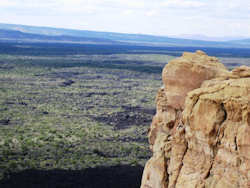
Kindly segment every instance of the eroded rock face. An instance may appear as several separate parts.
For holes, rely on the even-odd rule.
[[[209,80],[213,78],[222,76],[228,74],[228,72],[224,65],[220,63],[218,59],[214,57],[207,56],[204,52],[200,51],[195,52],[197,53],[191,53],[185,52],[182,57],[173,60],[168,63],[163,70],[162,77],[165,88],[165,92],[168,97],[168,104],[174,108],[183,110],[185,98],[188,92],[200,87],[204,80]]]
[[[187,188],[204,187],[215,187],[219,188],[230,187],[250,187],[250,68],[245,66],[239,67],[230,72],[214,57],[209,57],[204,52],[198,51],[195,53],[184,53],[182,57],[172,61],[163,69],[163,77],[164,87],[159,90],[157,96],[157,112],[153,119],[149,133],[149,141],[153,156],[146,164],[142,180],[141,188],[166,188],[183,187]]]

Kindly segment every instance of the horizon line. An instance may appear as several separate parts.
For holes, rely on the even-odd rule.
[[[182,37],[181,35],[200,36],[200,37],[213,38],[235,38],[250,39],[250,36],[235,36],[231,35],[219,36],[214,36],[203,34],[196,33],[194,34],[189,33],[177,34],[162,35],[158,34],[146,33],[141,33],[125,32],[121,32],[102,30],[83,29],[76,28],[62,27],[61,27],[45,25],[22,24],[16,23],[12,23],[0,22],[0,24],[21,26],[32,27],[36,27],[54,29],[61,29],[68,30],[83,31],[87,31],[103,33],[110,33],[119,34],[138,35],[153,36],[160,37],[164,37],[180,39],[195,40],[201,40],[203,39],[199,39],[193,39]],[[203,40],[204,41],[212,41],[216,42],[216,40],[208,40],[204,39]]]

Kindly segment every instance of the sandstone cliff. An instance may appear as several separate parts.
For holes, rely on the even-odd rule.
[[[229,187],[236,188],[241,187],[245,188],[250,187],[250,68],[245,66],[237,68],[230,72],[219,62],[217,58],[207,56],[202,50],[195,53],[184,53],[182,57],[173,60],[166,65],[162,75],[164,86],[158,92],[156,101],[157,105],[157,112],[153,119],[148,136],[150,145],[153,155],[146,165],[144,171],[142,181],[141,188],[191,188],[200,187],[223,188]]]

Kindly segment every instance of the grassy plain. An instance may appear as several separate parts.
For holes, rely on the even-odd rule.
[[[4,182],[8,180],[14,172],[18,173],[28,169],[47,171],[56,169],[67,170],[77,170],[92,169],[100,167],[121,166],[143,166],[151,155],[146,137],[148,129],[155,111],[155,96],[158,89],[161,85],[161,71],[165,64],[175,57],[167,55],[154,53],[146,54],[122,54],[91,55],[73,54],[67,55],[24,55],[4,54],[0,55],[0,179]],[[244,58],[228,58],[222,57],[222,62],[230,68],[243,64],[250,65],[250,59]]]
[[[100,166],[134,165],[144,165],[151,154],[148,148],[146,134],[155,110],[154,100],[156,91],[161,86],[161,70],[165,63],[173,57],[165,55],[133,55],[120,54],[116,55],[92,55],[54,56],[28,56],[0,55],[0,79],[1,85],[0,94],[0,172],[1,178],[10,176],[9,174],[27,169],[38,169],[42,170],[57,169],[78,170]]]

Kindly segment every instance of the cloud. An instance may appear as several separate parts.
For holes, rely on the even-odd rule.
[[[134,11],[130,9],[126,10],[125,10],[121,13],[127,16],[129,15],[133,15]]]
[[[113,5],[126,8],[141,8],[145,7],[146,3],[146,1],[144,0],[103,0],[105,3],[105,1],[111,5]]]
[[[205,2],[189,0],[169,0],[165,1],[161,3],[163,5],[161,6],[169,7],[190,8],[197,8],[205,6],[206,4]]]
[[[1,0],[0,3],[0,7],[11,7],[16,6],[16,2],[12,1],[5,0]]]
[[[0,22],[34,25],[44,25],[60,27],[69,27],[81,29],[100,30],[120,32],[139,33],[167,35],[173,35],[185,33],[190,34],[204,34],[213,36],[226,34],[227,35],[246,35],[250,36],[250,28],[249,24],[250,18],[250,0],[218,0],[214,1],[208,0],[0,0]]]
[[[151,10],[149,11],[148,11],[144,14],[147,14],[145,15],[150,17],[156,15],[157,13],[157,11],[155,10]]]
[[[34,8],[49,8],[57,5],[57,3],[56,1],[48,0],[43,1],[35,0],[5,0],[1,0],[0,3],[0,7],[10,8],[17,9]]]

